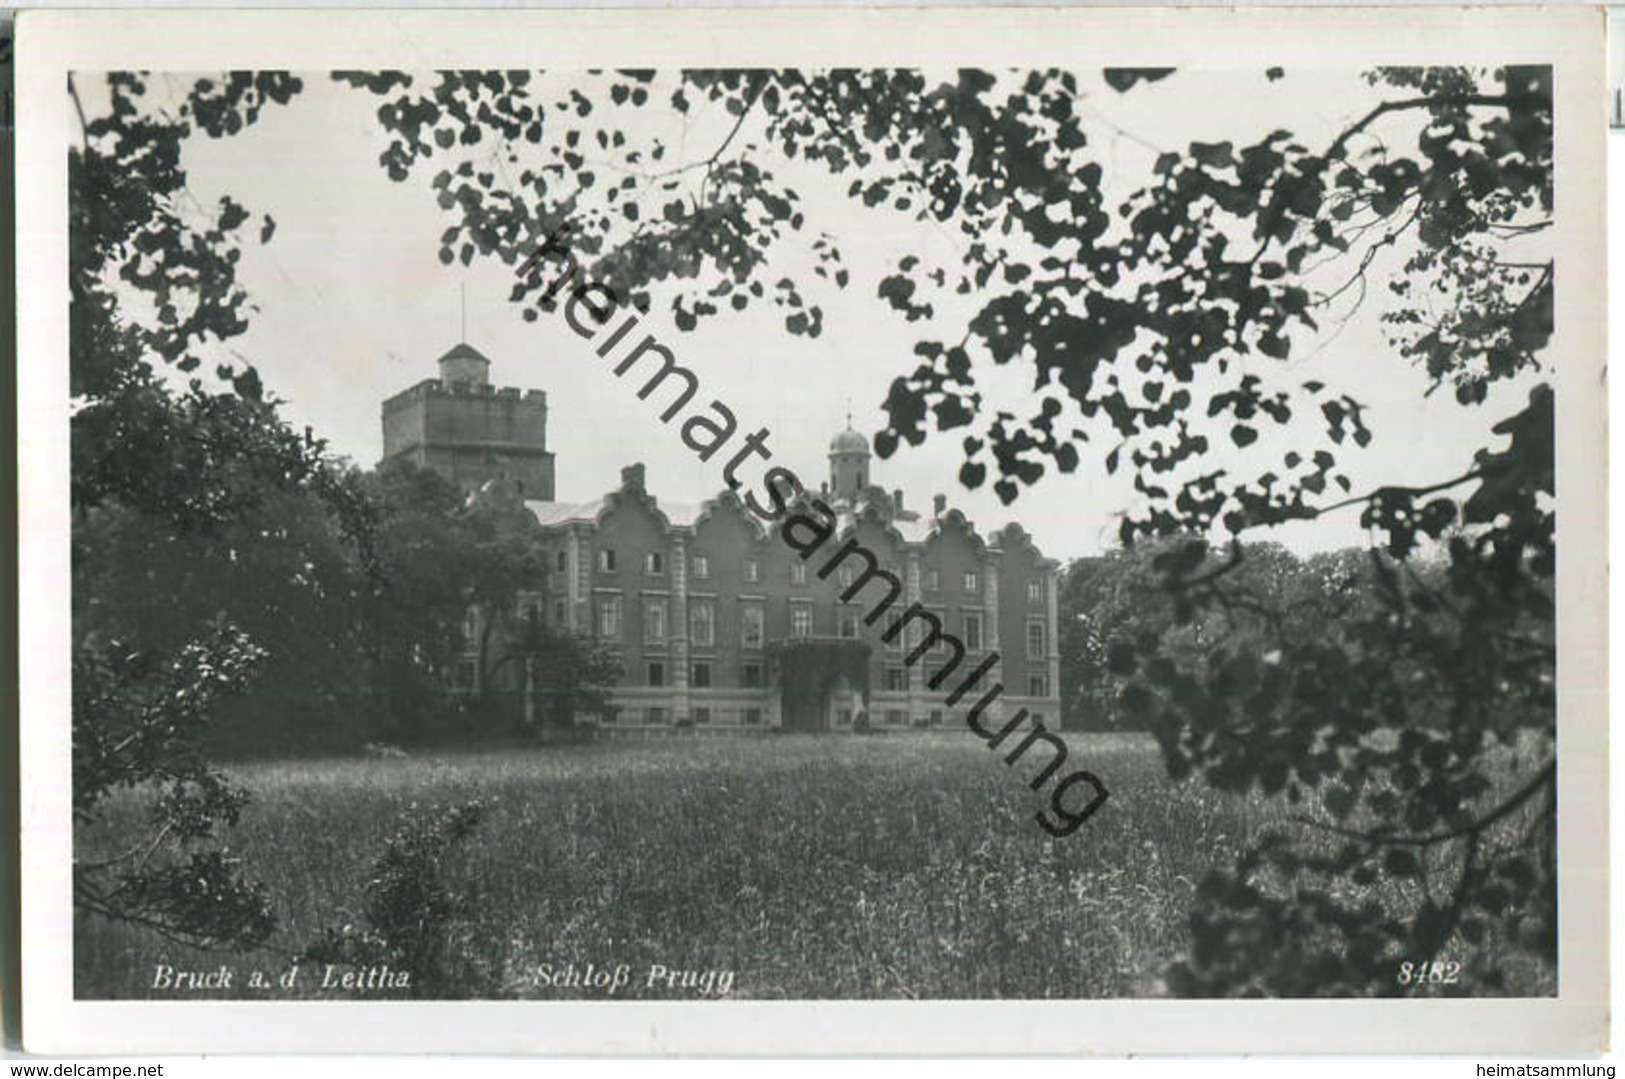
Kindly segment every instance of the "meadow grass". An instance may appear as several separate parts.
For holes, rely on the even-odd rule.
[[[456,930],[460,954],[489,974],[490,995],[523,998],[603,997],[603,991],[537,985],[540,967],[629,965],[633,979],[617,998],[693,996],[643,982],[648,967],[734,971],[734,998],[1090,998],[1159,995],[1165,965],[1188,954],[1187,912],[1198,881],[1230,860],[1281,808],[1263,799],[1221,795],[1196,782],[1171,783],[1149,737],[1122,734],[1068,735],[1076,761],[1100,775],[1112,793],[1106,806],[1068,839],[1051,838],[1033,821],[1045,798],[968,735],[911,733],[894,737],[679,738],[420,755],[404,759],[337,759],[234,765],[230,775],[255,795],[229,845],[271,889],[281,927],[267,947],[248,954],[200,952],[135,929],[81,917],[76,925],[75,988],[81,998],[171,997],[152,985],[156,963],[187,970],[262,969],[273,979],[325,927],[359,923],[359,899],[377,856],[404,813],[481,800],[489,816],[450,865],[464,898]],[[125,848],[142,824],[143,801],[132,794],[77,837],[84,858]],[[314,988],[321,972],[307,961],[295,991],[249,992],[238,982],[224,997],[353,996]]]

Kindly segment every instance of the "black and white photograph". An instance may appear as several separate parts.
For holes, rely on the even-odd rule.
[[[963,1050],[973,1001],[1077,1020],[1069,1046],[1325,1044],[1594,1050],[1606,1039],[1606,939],[1601,18],[1585,11],[1433,11],[1426,47],[1384,35],[1379,12],[1301,12],[1275,22],[1184,13],[915,11],[225,15],[55,13],[20,27],[19,188],[48,215],[22,214],[24,627],[25,804],[26,936],[61,1046],[76,1007],[124,1005],[133,1047],[210,1045],[186,1005],[232,1003],[244,1042],[339,1005],[404,1024],[402,1004],[510,1003],[539,1046],[679,1044],[750,1045],[750,1005],[841,1003],[870,1028],[789,1038],[812,1051],[885,1044],[887,1007],[925,1007],[899,1048]],[[1391,1033],[1297,1032],[1266,1011],[1218,1033],[1208,1001],[1380,1005]],[[1188,1009],[1129,1035],[1089,1008],[1155,1001]]]

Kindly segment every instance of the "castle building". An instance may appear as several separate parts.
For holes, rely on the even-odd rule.
[[[904,492],[874,485],[869,442],[849,426],[829,443],[829,476],[818,496],[836,517],[830,538],[807,558],[728,490],[697,505],[662,501],[647,490],[642,464],[623,467],[619,487],[587,502],[554,501],[552,455],[545,450],[544,395],[446,388],[446,370],[476,372],[459,364],[474,351],[462,344],[441,360],[442,383],[422,383],[384,403],[387,458],[391,417],[403,403],[476,400],[539,402],[533,440],[516,442],[510,414],[493,409],[490,429],[480,429],[474,409],[455,413],[461,427],[401,441],[397,451],[470,487],[487,480],[486,492],[518,499],[539,524],[538,541],[545,549],[546,578],[516,598],[516,609],[609,644],[621,658],[623,677],[602,725],[616,728],[805,729],[940,727],[962,724],[969,709],[996,683],[1004,692],[986,704],[982,723],[991,726],[1019,707],[1059,728],[1058,562],[1044,557],[1017,523],[985,536],[939,494],[928,515],[906,506]],[[856,544],[901,585],[884,614],[874,617],[885,590],[850,549]],[[820,665],[839,674],[793,700],[786,686]],[[474,385],[485,386],[481,359]],[[917,612],[887,634],[907,610]]]

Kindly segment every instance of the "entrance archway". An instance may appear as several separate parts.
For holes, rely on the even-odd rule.
[[[822,731],[831,728],[831,697],[840,682],[864,700],[868,699],[870,646],[860,639],[806,637],[770,642],[768,649],[781,702],[782,727],[787,730]]]

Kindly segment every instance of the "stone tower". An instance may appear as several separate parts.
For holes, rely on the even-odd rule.
[[[554,501],[554,455],[546,449],[547,396],[543,391],[491,386],[489,378],[490,360],[464,342],[439,357],[439,378],[425,380],[385,400],[382,406],[383,460],[402,458],[439,472],[469,492],[491,479],[504,479],[516,482],[524,499]]]

